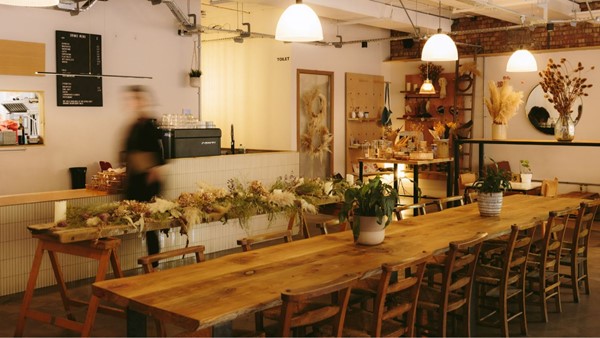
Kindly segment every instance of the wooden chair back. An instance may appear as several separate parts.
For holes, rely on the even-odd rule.
[[[464,204],[464,196],[460,195],[456,195],[435,200],[434,203],[436,206],[438,211],[441,211],[445,209],[445,208],[449,208],[457,206],[463,206]]]
[[[528,268],[527,277],[528,281],[527,285],[528,296],[532,294],[537,296],[533,300],[539,304],[542,318],[544,322],[548,322],[548,313],[547,304],[549,299],[555,298],[555,305],[557,312],[561,312],[560,281],[559,269],[560,265],[560,257],[565,231],[571,215],[577,211],[578,207],[574,207],[558,211],[551,211],[547,222],[541,224],[543,237],[541,241],[536,242],[532,247],[529,255],[527,264]]]
[[[252,236],[246,237],[237,241],[237,244],[242,247],[243,252],[252,250],[252,245],[273,241],[282,240],[287,243],[292,242],[292,233],[289,229],[284,231],[278,232],[274,232]]]
[[[501,258],[502,262],[502,271],[499,286],[505,290],[507,290],[509,283],[509,278],[519,277],[514,281],[517,283],[512,285],[523,291],[525,281],[526,267],[527,259],[536,229],[541,227],[541,221],[519,226],[515,225],[511,226],[511,233],[506,243],[506,247]]]
[[[171,250],[163,252],[156,254],[145,256],[138,258],[138,264],[142,265],[143,269],[145,273],[150,273],[155,271],[152,265],[152,263],[177,256],[182,256],[182,260],[186,254],[194,254],[197,263],[205,261],[205,254],[204,256],[205,247],[202,245],[198,245],[179,249]]]
[[[423,313],[419,314],[417,320],[420,331],[418,335],[423,334],[422,330],[426,330],[427,335],[446,336],[448,321],[448,314],[462,308],[466,310],[463,317],[465,321],[463,328],[467,331],[462,335],[470,337],[470,301],[472,292],[475,270],[482,245],[488,233],[479,233],[469,239],[449,243],[449,251],[445,254],[442,265],[432,262],[426,266],[426,272],[428,276],[427,284],[422,284],[418,304],[419,310],[427,312],[427,322],[423,322]],[[441,273],[441,280],[435,277]],[[430,314],[433,318],[429,319]]]
[[[590,289],[588,265],[588,253],[592,227],[596,213],[600,205],[600,200],[593,200],[581,203],[571,238],[564,241],[564,247],[560,263],[562,265],[570,267],[570,273],[561,274],[570,284],[565,283],[565,286],[572,289],[574,302],[579,302],[579,285],[582,280],[584,283],[586,295],[590,293]]]
[[[296,290],[287,290],[281,294],[282,303],[278,335],[282,337],[289,337],[292,329],[312,325],[328,319],[332,319],[332,336],[341,337],[343,330],[345,316],[352,287],[359,277],[357,274],[350,274],[328,283]],[[314,299],[330,294],[331,303],[314,303]],[[307,306],[308,303],[314,306]]]
[[[547,197],[557,197],[558,195],[558,178],[555,177],[554,180],[544,180],[542,181],[541,190],[541,195]]]
[[[473,191],[471,192],[467,192],[465,195],[465,203],[468,204],[474,203],[478,201],[478,192]]]
[[[424,203],[419,203],[417,204],[412,204],[408,205],[398,206],[395,208],[394,212],[396,215],[397,220],[401,220],[404,219],[403,211],[407,211],[408,210],[412,211],[417,210],[417,214],[420,215],[425,215],[426,213],[426,204]]]
[[[427,254],[419,257],[412,257],[397,263],[388,263],[382,265],[382,273],[379,282],[374,307],[374,319],[371,323],[372,327],[367,330],[368,334],[373,337],[390,336],[400,336],[405,335],[409,337],[413,337],[416,317],[417,304],[420,286],[423,279],[425,269],[425,265],[431,255]],[[403,316],[406,315],[406,319],[403,326],[386,325],[384,321]],[[396,329],[392,332],[388,332],[385,328]],[[389,301],[394,298],[399,299],[398,301]],[[403,297],[399,295],[407,295]],[[396,280],[393,280],[396,275]]]

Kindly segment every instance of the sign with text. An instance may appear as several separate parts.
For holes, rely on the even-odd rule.
[[[93,76],[102,74],[102,62],[101,39],[100,35],[61,31],[56,31],[56,65],[57,73],[66,75],[57,75],[57,106],[94,106],[99,107],[103,105],[102,86],[102,78]]]

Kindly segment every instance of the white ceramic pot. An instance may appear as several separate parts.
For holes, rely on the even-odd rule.
[[[360,219],[360,232],[357,241],[358,244],[369,245],[376,245],[382,243],[384,239],[385,235],[385,227],[386,217],[384,217],[381,224],[377,224],[377,218],[373,216],[358,216]]]
[[[478,195],[478,205],[479,211],[481,216],[489,217],[490,216],[498,216],[500,213],[502,205],[503,194],[502,192],[492,193],[481,193],[481,191]]]
[[[505,124],[499,124],[493,123],[492,126],[492,139],[495,140],[503,140],[507,139],[507,125]]]
[[[527,183],[527,184],[531,183],[533,173],[521,173],[520,175],[522,184],[523,183]]]

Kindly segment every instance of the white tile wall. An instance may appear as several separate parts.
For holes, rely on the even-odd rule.
[[[299,158],[297,152],[274,152],[266,153],[170,160],[165,171],[166,175],[165,198],[176,198],[182,192],[197,190],[197,182],[202,181],[217,187],[226,187],[228,179],[235,177],[243,181],[259,180],[268,185],[274,182],[277,177],[299,173]],[[54,202],[46,202],[21,205],[0,207],[0,296],[21,292],[25,289],[37,243],[26,227],[33,224],[40,224],[52,222],[54,217]],[[248,235],[235,219],[224,224],[220,222],[214,222],[192,226],[189,232],[190,245],[205,245],[207,253],[236,248],[237,240]],[[85,258],[59,254],[59,258],[66,282],[96,276],[97,261]],[[146,254],[146,247],[143,239],[137,233],[120,236],[122,243],[118,253],[123,270],[138,268],[137,258]],[[287,226],[287,219],[284,214],[270,222],[265,214],[251,218],[249,225],[250,234],[281,230]],[[178,229],[172,229],[168,237],[161,233],[161,248],[166,249],[185,247],[186,238],[180,235]],[[46,254],[35,286],[42,287],[56,284],[48,256]],[[118,200],[120,196],[110,196],[75,199],[67,202],[72,205],[84,205],[104,203]]]

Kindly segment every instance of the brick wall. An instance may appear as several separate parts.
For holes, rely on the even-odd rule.
[[[522,46],[530,50],[538,50],[600,46],[600,25],[582,21],[577,23],[576,27],[571,26],[570,23],[555,23],[552,30],[546,25],[516,29],[514,24],[487,17],[475,17],[471,18],[463,18],[455,20],[452,26],[452,37],[457,43],[459,54],[472,54],[473,48],[462,46],[458,43],[482,46],[480,53],[488,54],[499,53],[509,53]],[[391,59],[419,58],[421,49],[425,41],[415,41],[411,47],[409,43],[399,40],[390,42],[391,46]],[[407,33],[392,31],[392,36],[398,37],[407,36]]]

